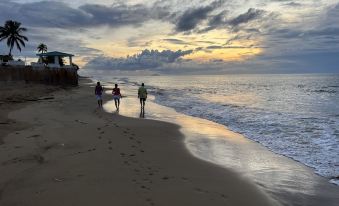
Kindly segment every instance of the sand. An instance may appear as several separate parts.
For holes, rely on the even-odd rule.
[[[22,122],[17,122],[7,117],[9,112],[17,109],[23,107],[29,103],[47,100],[53,98],[49,95],[53,92],[63,88],[56,86],[50,86],[38,84],[27,84],[23,81],[8,82],[0,81],[0,140],[0,144],[4,143],[3,142],[2,138],[5,137],[8,133],[25,128],[27,125]]]
[[[15,205],[50,206],[59,205],[173,205],[278,205],[255,185],[239,174],[200,160],[192,156],[183,145],[183,136],[179,131],[178,125],[153,120],[129,118],[114,114],[109,114],[98,108],[94,99],[93,90],[83,79],[81,86],[70,90],[63,90],[41,86],[27,86],[26,92],[32,92],[29,96],[34,97],[35,101],[27,104],[27,98],[19,103],[8,101],[2,101],[1,108],[2,121],[11,123],[1,125],[1,135],[3,142],[0,146],[0,206]]]

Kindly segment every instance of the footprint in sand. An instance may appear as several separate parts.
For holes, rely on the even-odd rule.
[[[162,180],[168,180],[170,178],[168,176],[164,176],[163,175]]]
[[[152,206],[155,205],[155,204],[151,198],[147,198],[146,201],[147,202]]]
[[[220,198],[221,197],[225,199],[228,199],[228,196],[224,194],[220,194]]]
[[[209,192],[209,191],[201,189],[202,188],[195,188],[195,190],[196,192],[208,194]]]
[[[146,185],[141,185],[140,188],[146,190],[151,190],[151,189],[145,186]]]
[[[36,138],[41,136],[42,135],[37,134],[33,135],[25,138]]]
[[[190,180],[189,179],[185,177],[181,177],[182,180],[186,181]]]
[[[77,122],[81,124],[87,124],[89,123],[78,120],[75,120],[75,122]]]

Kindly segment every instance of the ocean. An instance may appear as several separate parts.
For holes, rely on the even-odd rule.
[[[338,184],[339,168],[339,75],[325,74],[262,74],[258,75],[216,75],[172,76],[146,76],[114,77],[107,75],[98,76],[95,78],[108,82],[118,78],[117,81],[136,86],[144,82],[150,94],[155,97],[152,101],[158,104],[175,109],[177,112],[192,116],[209,120],[225,126],[229,129],[239,133],[252,140],[256,141],[275,153],[289,157],[310,167],[318,174],[330,179],[332,183]]]

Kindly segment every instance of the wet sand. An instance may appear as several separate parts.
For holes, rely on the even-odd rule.
[[[7,128],[7,135],[2,138],[4,143],[0,145],[0,205],[4,206],[11,205],[59,205],[194,205],[279,205],[255,184],[240,173],[195,158],[186,148],[183,143],[184,137],[178,125],[152,120],[131,118],[109,113],[97,108],[92,88],[84,81],[79,88],[66,91],[62,90],[53,93],[53,98],[35,102],[20,108],[7,108],[9,120],[26,126]]]
[[[198,158],[236,172],[248,180],[253,182],[264,191],[283,205],[307,205],[311,206],[324,205],[333,206],[338,205],[339,199],[339,187],[333,184],[329,183],[329,179],[324,178],[314,173],[314,170],[302,164],[284,156],[276,154],[270,151],[262,145],[250,140],[242,135],[231,131],[225,126],[206,120],[185,115],[177,112],[173,109],[153,103],[154,96],[149,96],[146,107],[145,114],[141,115],[136,96],[137,87],[135,86],[121,84],[121,88],[126,96],[122,101],[121,105],[120,114],[128,117],[152,119],[175,123],[181,126],[180,131],[185,135],[184,143],[187,150],[193,155]],[[115,112],[114,101],[109,101],[104,106],[108,112]]]

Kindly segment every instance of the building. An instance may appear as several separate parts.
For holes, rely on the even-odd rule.
[[[73,54],[63,53],[64,52],[52,51],[54,52],[40,53],[36,55],[39,57],[39,58],[37,63],[33,62],[31,64],[33,68],[51,68],[55,69],[62,68],[71,69],[78,68],[73,64],[72,60]]]

